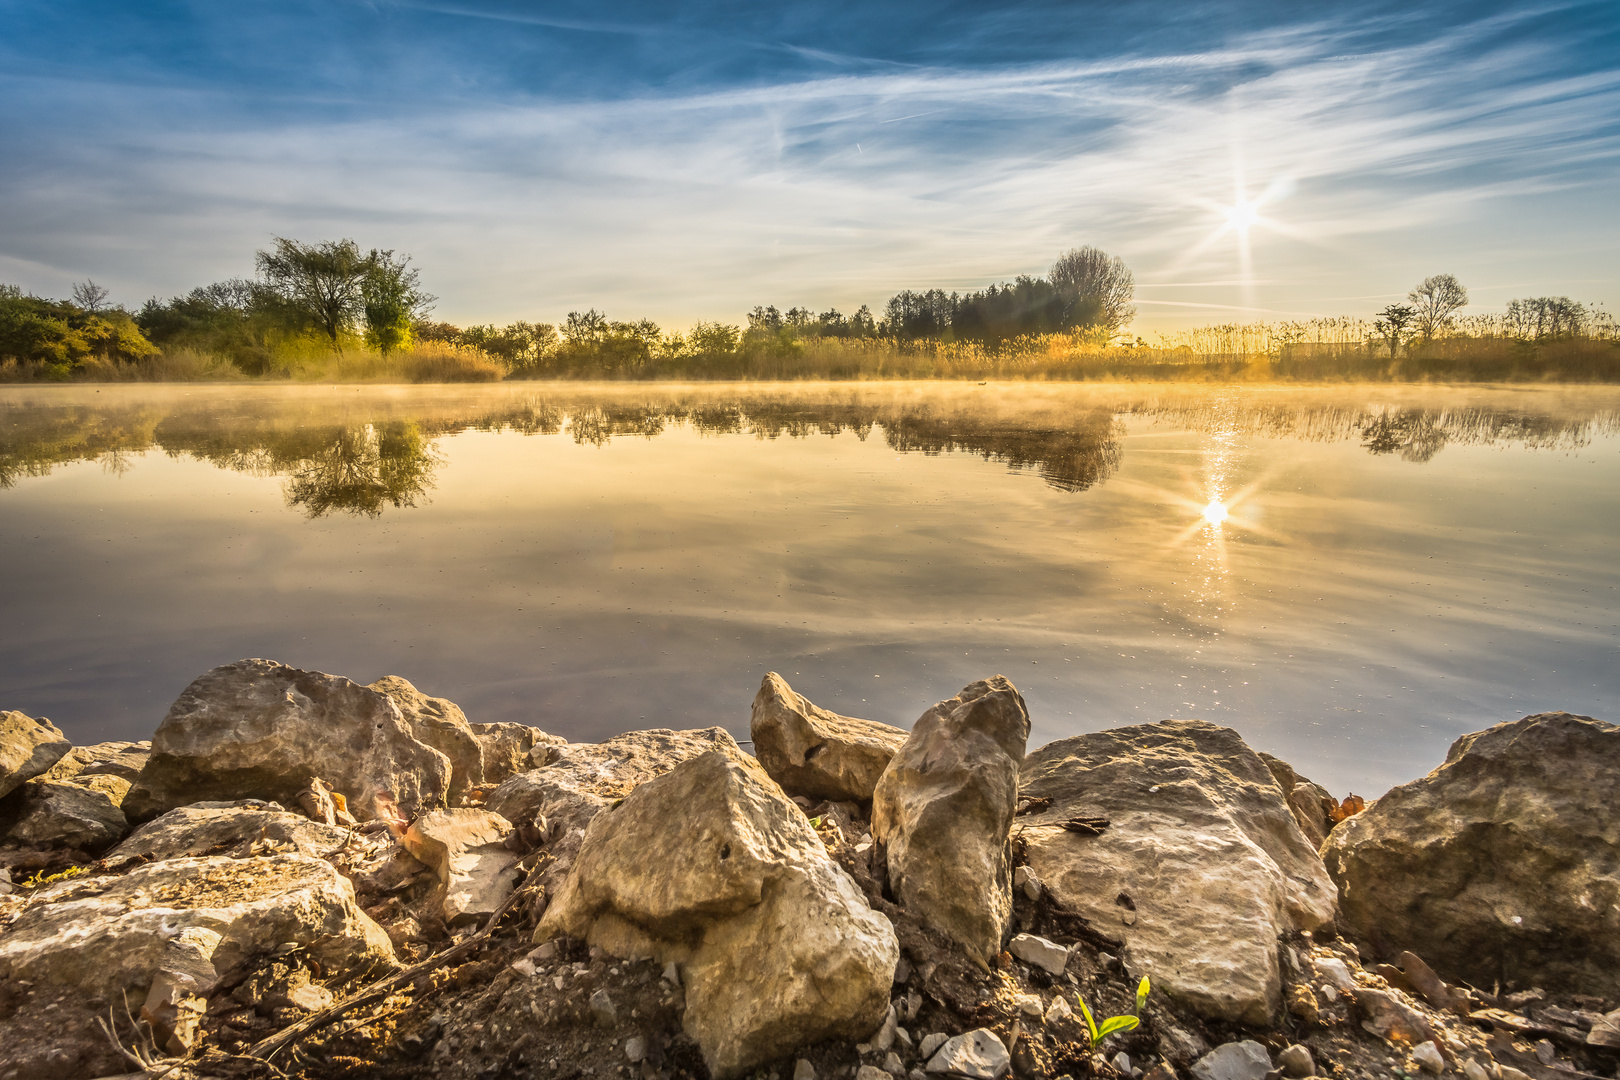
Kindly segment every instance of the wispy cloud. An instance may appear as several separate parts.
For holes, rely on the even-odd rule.
[[[26,151],[0,167],[11,209],[0,225],[0,274],[48,291],[90,273],[140,297],[244,270],[270,235],[345,236],[414,253],[446,316],[466,320],[548,317],[589,305],[681,323],[700,317],[736,318],[753,303],[877,304],[904,287],[968,287],[1045,267],[1065,248],[1089,242],[1124,256],[1152,291],[1141,325],[1184,323],[1202,308],[1339,314],[1345,297],[1401,292],[1429,272],[1550,282],[1571,277],[1602,283],[1590,298],[1614,302],[1620,286],[1610,257],[1620,235],[1612,207],[1620,198],[1620,70],[1613,64],[1569,74],[1565,39],[1522,32],[1540,13],[1520,11],[1368,50],[1369,27],[1322,22],[1257,31],[1207,51],[984,66],[894,65],[772,82],[579,101],[511,93],[398,110],[256,122],[209,102],[207,91],[152,89],[78,93],[104,110],[89,139],[55,140],[46,128],[12,129]],[[1246,281],[1231,236],[1210,241],[1236,197],[1269,193]],[[7,100],[42,98],[62,110],[70,92],[11,77]]]

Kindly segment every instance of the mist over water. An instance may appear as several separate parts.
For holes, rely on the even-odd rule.
[[[1248,389],[1157,386],[867,384],[650,386],[533,385],[471,388],[45,388],[0,391],[0,706],[51,717],[78,742],[149,736],[185,683],[213,665],[257,655],[366,680],[393,673],[461,704],[475,723],[511,719],[584,740],[638,727],[720,724],[746,739],[749,703],[764,671],[777,670],[818,705],[903,726],[971,680],[1002,671],[1025,693],[1034,723],[1031,746],[1077,732],[1180,715],[1227,724],[1334,791],[1373,795],[1435,767],[1456,735],[1536,711],[1566,709],[1612,720],[1620,681],[1620,571],[1609,553],[1620,522],[1620,391],[1585,387]]]

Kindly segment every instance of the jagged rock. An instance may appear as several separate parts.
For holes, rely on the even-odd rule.
[[[298,946],[332,978],[393,964],[393,951],[383,931],[356,907],[352,887],[330,864],[300,855],[260,859],[184,858],[138,867],[124,875],[79,877],[43,887],[0,938],[0,984],[32,984],[7,1021],[0,1080],[74,1080],[122,1072],[124,1066],[93,1022],[128,994],[132,1011],[146,1000],[158,974],[176,969],[170,943],[195,928],[220,935],[205,958],[225,984],[242,978],[274,950],[288,943]],[[210,936],[193,934],[188,938],[204,952]]]
[[[1570,991],[1612,998],[1620,995],[1620,779],[1620,726],[1566,713],[1544,713],[1464,736],[1453,744],[1443,765],[1426,776],[1395,788],[1332,830],[1322,854],[1339,888],[1346,933],[1382,958],[1410,948],[1450,980],[1488,986],[1495,980],[1523,985],[1561,986]]]
[[[973,1080],[998,1080],[1011,1070],[1011,1056],[997,1033],[985,1028],[979,1028],[947,1039],[928,1060],[926,1071],[932,1073],[944,1073]]]
[[[172,1054],[183,1054],[197,1042],[198,1030],[207,1007],[206,998],[218,981],[218,974],[210,959],[224,936],[206,927],[188,926],[166,942],[153,973],[151,984],[139,1017],[152,1025],[157,1044]]]
[[[410,854],[434,870],[444,889],[442,908],[446,921],[453,924],[481,919],[495,912],[515,888],[519,856],[505,847],[503,841],[512,830],[511,823],[499,815],[485,810],[461,808],[431,812],[415,820],[399,842]]]
[[[47,771],[40,776],[44,780],[67,780],[77,776],[102,774],[117,776],[131,782],[137,778],[150,753],[150,742],[110,741],[91,745],[73,747]]]
[[[1012,912],[1010,827],[1016,807],[1019,774],[1030,726],[1024,700],[1006,677],[998,675],[965,687],[957,696],[937,704],[923,714],[878,781],[873,800],[872,837],[882,848],[890,885],[899,903],[915,916],[965,947],[973,957],[985,962],[1001,950]]]
[[[534,727],[516,723],[471,724],[472,733],[482,748],[483,770],[482,782],[487,785],[497,785],[518,774],[549,764],[555,755],[551,748],[567,745],[567,740]]]
[[[105,788],[121,785],[127,790],[127,783],[116,777],[100,777],[96,786],[67,782],[31,780],[0,802],[0,838],[19,845],[43,848],[64,847],[97,852],[119,841],[128,831],[128,823],[119,806],[123,792],[116,800]]]
[[[717,1078],[731,1077],[821,1039],[866,1037],[886,1018],[899,942],[887,919],[871,910],[854,882],[832,861],[803,814],[754,760],[737,751],[715,750],[686,761],[634,789],[619,806],[593,819],[572,869],[549,906],[534,936],[540,942],[561,934],[583,938],[617,956],[651,956],[664,963],[679,963],[686,994],[683,1022]]]
[[[1233,730],[1201,721],[1181,720],[1120,728],[1061,740],[1031,753],[1023,765],[1024,794],[1053,799],[1048,809],[1021,819],[1028,860],[1056,899],[1127,943],[1127,961],[1133,976],[1150,975],[1156,988],[1208,1017],[1262,1025],[1281,1005],[1281,978],[1276,939],[1294,930],[1320,930],[1334,919],[1335,889],[1264,763]],[[1109,824],[1093,837],[1054,826],[1076,818],[1105,819]]]
[[[1413,1049],[1412,1056],[1422,1070],[1437,1076],[1445,1070],[1445,1059],[1434,1042],[1422,1042]]]
[[[1613,1049],[1620,1049],[1620,1008],[1604,1015],[1593,1024],[1584,1041],[1589,1045]]]
[[[300,670],[268,660],[251,659],[216,668],[195,680],[174,703],[154,736],[150,757],[125,802],[125,812],[135,821],[145,821],[167,810],[204,800],[271,799],[291,806],[316,775],[347,796],[351,813],[362,820],[375,816],[374,797],[385,792],[409,815],[442,803],[451,782],[451,764],[445,756],[416,737],[393,697],[338,676]]]
[[[0,799],[4,797],[25,782],[43,774],[72,749],[72,744],[47,718],[34,719],[18,711],[2,711],[0,715]]]
[[[870,802],[879,777],[907,739],[907,731],[873,721],[843,716],[818,707],[792,689],[780,675],[772,671],[765,676],[752,706],[751,735],[756,756],[769,775],[789,793],[836,801]]]
[[[257,855],[294,852],[319,858],[330,856],[346,841],[347,829],[315,822],[300,814],[254,806],[213,807],[189,806],[174,809],[137,828],[106,857],[109,864],[134,857],[158,862],[179,857],[209,854],[245,858]]]
[[[1270,1056],[1263,1044],[1250,1040],[1242,1040],[1221,1045],[1201,1058],[1190,1069],[1196,1080],[1262,1080],[1272,1068]]]
[[[1333,800],[1325,789],[1298,774],[1288,763],[1262,751],[1259,755],[1283,792],[1287,803],[1303,834],[1313,847],[1319,850],[1333,824],[1329,812]]]
[[[596,814],[643,782],[663,774],[684,761],[717,749],[741,752],[734,739],[721,727],[680,731],[659,729],[624,733],[600,743],[575,743],[546,748],[550,764],[514,776],[501,784],[485,799],[485,807],[521,828],[543,817],[550,837],[548,852],[557,859],[556,867],[563,870],[570,864],[587,827]]]
[[[416,739],[445,755],[451,766],[451,778],[447,798],[452,805],[460,804],[470,789],[485,784],[483,747],[459,706],[449,700],[425,695],[402,676],[385,676],[369,685],[369,689],[385,694],[393,701]]]
[[[1039,936],[1027,934],[1019,934],[1014,936],[1008,947],[1009,951],[1015,956],[1054,975],[1062,975],[1066,967],[1068,958],[1068,950],[1063,946]]]
[[[1387,1040],[1410,1044],[1433,1039],[1435,1035],[1427,1020],[1420,1011],[1405,1003],[1395,992],[1359,987],[1353,991],[1357,1006],[1363,1018],[1361,1024],[1365,1030]]]
[[[1310,1050],[1306,1045],[1296,1043],[1288,1046],[1278,1053],[1276,1064],[1284,1076],[1297,1080],[1316,1075],[1316,1066]]]

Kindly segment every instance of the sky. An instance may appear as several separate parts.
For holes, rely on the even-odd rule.
[[[877,310],[899,289],[968,289],[1046,270],[1061,252],[1088,243],[1124,259],[1137,278],[1138,335],[1202,324],[1371,314],[1431,274],[1454,273],[1470,290],[1472,313],[1499,310],[1514,296],[1565,295],[1620,311],[1620,3],[1207,3],[1152,0],[1052,3],[845,2],[527,3],[514,0],[235,2],[0,0],[0,281],[52,297],[91,277],[127,307],[253,270],[253,254],[279,235],[306,241],[344,238],[410,255],[442,318],[459,324],[557,319],[588,307],[680,328],[700,319],[739,323],[755,304]]]

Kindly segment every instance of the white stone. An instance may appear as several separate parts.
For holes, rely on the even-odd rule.
[[[1020,1013],[1029,1017],[1041,1017],[1044,1013],[1043,1002],[1039,996],[1032,994],[1017,994],[1014,999],[1015,1004]]]
[[[800,1058],[795,1063],[792,1080],[818,1080],[818,1075],[812,1063],[806,1059]]]
[[[781,676],[772,671],[765,676],[752,707],[750,731],[755,753],[766,772],[789,792],[828,800],[863,802],[870,800],[879,777],[907,738],[907,731],[873,721],[843,716],[818,707],[793,690]]]
[[[932,1057],[937,1050],[948,1040],[949,1036],[944,1033],[936,1032],[924,1036],[919,1045],[919,1054],[925,1060]]]
[[[1423,1042],[1414,1047],[1411,1056],[1424,1071],[1434,1074],[1440,1074],[1445,1068],[1444,1057],[1436,1046],[1431,1042]]]
[[[928,1061],[926,1068],[928,1072],[952,1074],[972,1080],[998,1080],[1009,1072],[1011,1065],[1010,1055],[998,1036],[991,1029],[979,1028],[946,1040]]]
[[[1262,1080],[1272,1068],[1272,1063],[1266,1047],[1250,1039],[1223,1044],[1201,1058],[1190,1068],[1196,1080]]]
[[[1122,1074],[1128,1076],[1132,1073],[1131,1059],[1125,1051],[1119,1051],[1112,1060],[1113,1067]]]
[[[1021,865],[1014,870],[1014,887],[1022,892],[1031,901],[1038,901],[1043,887],[1039,877],[1026,865]]]
[[[1014,936],[1008,947],[1009,951],[1016,957],[1042,969],[1053,975],[1061,975],[1066,967],[1069,953],[1066,947],[1039,936],[1022,933]]]
[[[1298,1080],[1315,1075],[1316,1069],[1313,1057],[1308,1047],[1301,1044],[1292,1044],[1278,1053],[1276,1064],[1285,1076],[1294,1080]]]
[[[1356,988],[1355,980],[1346,963],[1338,958],[1326,957],[1314,959],[1313,963],[1318,973],[1335,989],[1345,992],[1353,992]]]
[[[631,1063],[640,1063],[647,1055],[647,1042],[645,1037],[637,1035],[627,1040],[625,1044],[625,1052],[628,1059]]]
[[[413,822],[400,841],[402,848],[435,871],[444,889],[443,915],[451,925],[481,920],[495,912],[516,887],[518,855],[506,848],[503,842],[512,829],[509,821],[489,811],[474,809],[433,810]]]

